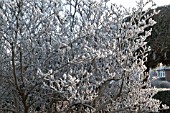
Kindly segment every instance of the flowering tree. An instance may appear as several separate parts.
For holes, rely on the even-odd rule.
[[[33,112],[36,110],[46,110],[46,112],[77,112],[98,113],[102,111],[105,112],[141,112],[158,111],[160,103],[158,100],[152,99],[153,95],[157,93],[156,89],[150,87],[149,81],[146,83],[142,83],[145,76],[144,72],[146,68],[143,62],[147,61],[147,53],[149,49],[146,45],[145,39],[151,34],[151,30],[143,32],[145,28],[149,26],[153,26],[156,22],[150,18],[158,12],[155,11],[149,15],[147,15],[147,10],[143,12],[143,8],[150,2],[152,7],[155,4],[150,0],[144,4],[143,0],[139,2],[136,9],[128,10],[121,6],[113,4],[109,6],[108,1],[98,2],[91,0],[17,0],[1,1],[1,2],[1,13],[4,24],[1,26],[2,30],[1,47],[2,53],[0,58],[1,66],[1,76],[4,80],[4,82],[1,86],[1,98],[0,110],[7,110],[15,113],[24,112],[24,113]],[[130,21],[125,19],[130,15]],[[144,85],[147,89],[141,89]],[[139,34],[144,32],[144,36]],[[145,22],[149,19],[148,23]]]

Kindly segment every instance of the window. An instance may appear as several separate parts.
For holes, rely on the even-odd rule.
[[[158,78],[164,78],[165,76],[165,71],[163,70],[158,70],[157,72]]]
[[[159,77],[161,78],[165,77],[165,72],[166,71],[162,70],[160,71],[159,72]]]

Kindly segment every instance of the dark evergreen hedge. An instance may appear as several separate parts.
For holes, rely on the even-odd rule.
[[[161,101],[163,102],[161,103],[168,105],[170,108],[170,91],[162,91],[164,92],[159,92],[152,98],[159,99]],[[159,112],[161,113],[170,113],[170,109],[166,110],[163,110]]]

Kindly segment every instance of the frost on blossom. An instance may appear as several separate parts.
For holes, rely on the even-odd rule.
[[[3,35],[0,41],[2,43],[1,50],[3,50],[2,59],[2,71],[5,76],[4,78],[11,77],[11,84],[7,81],[6,83],[10,88],[8,92],[11,97],[15,97],[11,102],[17,102],[23,104],[15,104],[16,107],[10,106],[6,108],[15,109],[17,113],[22,112],[26,113],[35,111],[36,106],[41,106],[41,111],[46,110],[49,112],[90,112],[97,113],[101,111],[104,112],[143,112],[158,111],[161,102],[152,98],[158,91],[156,88],[151,88],[149,79],[145,84],[143,80],[145,77],[144,71],[147,69],[144,63],[147,59],[147,53],[150,49],[147,45],[146,38],[151,35],[152,29],[145,31],[145,29],[157,23],[150,17],[159,12],[155,11],[148,14],[149,9],[144,11],[142,10],[148,3],[152,3],[151,7],[155,4],[150,0],[145,4],[142,0],[137,4],[138,8],[134,9],[127,9],[122,6],[118,6],[114,4],[108,5],[108,1],[98,2],[91,0],[20,0],[8,1],[2,1],[1,11],[3,16],[3,20],[6,25],[2,27],[2,31]],[[13,91],[15,95],[11,95],[11,91]],[[146,89],[142,89],[145,85]],[[6,87],[3,85],[2,89]],[[130,17],[128,21],[126,19]]]

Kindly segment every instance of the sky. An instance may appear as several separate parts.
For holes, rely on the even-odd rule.
[[[138,0],[110,0],[110,2],[115,3],[118,5],[120,5],[120,4],[127,8],[131,7],[135,7],[136,5],[136,1],[140,1]],[[159,6],[170,5],[170,0],[153,0],[156,4],[156,6]],[[146,1],[148,0],[143,0]]]

